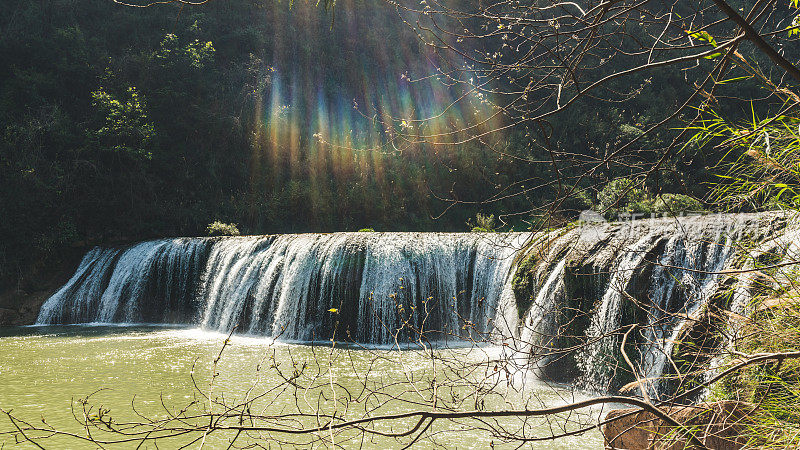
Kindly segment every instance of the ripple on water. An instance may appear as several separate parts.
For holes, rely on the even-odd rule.
[[[162,414],[161,402],[174,406],[182,406],[197,398],[189,374],[193,371],[199,386],[207,386],[212,363],[227,335],[193,328],[135,327],[107,327],[95,325],[80,327],[26,328],[16,335],[6,330],[0,334],[0,368],[4,388],[0,390],[0,406],[14,409],[21,417],[37,421],[43,416],[55,427],[78,431],[70,409],[71,401],[94,393],[93,399],[114,412],[115,417],[129,417],[132,399],[139,411]],[[386,347],[331,349],[318,346],[296,345],[263,337],[233,336],[219,367],[220,377],[215,391],[230,399],[242,398],[257,377],[261,377],[262,389],[274,387],[279,382],[269,370],[261,370],[256,377],[255,367],[274,353],[277,363],[290,365],[289,355],[296,361],[332,363],[331,369],[339,384],[357,390],[361,375],[371,368],[371,381],[396,380],[424,383],[431,372],[429,353],[417,350],[397,351]],[[526,379],[527,400],[518,404],[533,407],[558,405],[585,398],[583,394],[571,391],[562,386],[550,386],[532,379]],[[463,360],[484,364],[505,355],[505,349],[492,347],[440,349],[435,352],[449,352]],[[540,448],[597,448],[602,445],[599,434],[595,432],[578,438],[544,444]],[[487,447],[491,440],[484,432],[458,431],[448,442],[459,447]],[[295,406],[296,398],[283,396],[274,407],[281,410]],[[387,402],[388,413],[408,410],[410,403]],[[398,388],[407,390],[405,395],[414,394],[406,383]],[[511,390],[505,401],[517,402]],[[596,416],[601,410],[596,408],[589,413]],[[547,425],[540,432],[550,432]]]

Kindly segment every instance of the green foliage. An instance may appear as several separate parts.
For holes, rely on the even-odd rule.
[[[137,157],[149,159],[153,156],[148,148],[154,134],[154,126],[148,120],[143,101],[137,91],[135,87],[127,87],[126,92],[126,98],[119,100],[101,88],[91,93],[93,106],[98,110],[102,118],[102,126],[90,134],[100,142],[102,147],[107,148],[113,151],[127,153]]]
[[[642,191],[635,187],[635,183],[631,180],[627,178],[618,178],[606,184],[602,190],[598,194],[599,207],[604,211],[611,210],[617,208],[621,205],[626,205],[633,202],[642,195]]]
[[[125,8],[106,0],[69,1],[35,2],[7,0],[0,24],[0,179],[0,235],[15,237],[0,241],[0,252],[9,260],[23,260],[40,247],[56,249],[72,242],[103,242],[203,233],[210,217],[224,217],[255,233],[352,230],[369,223],[379,229],[457,231],[484,206],[479,202],[499,193],[491,208],[505,212],[536,210],[534,217],[513,216],[515,229],[547,227],[572,219],[592,201],[588,196],[570,199],[552,215],[545,206],[565,193],[553,184],[552,166],[525,162],[550,160],[543,136],[522,126],[491,136],[493,153],[477,142],[454,146],[413,145],[400,151],[362,138],[375,124],[370,120],[413,99],[431,99],[448,93],[437,83],[397,81],[400,72],[417,79],[433,72],[414,32],[397,22],[396,11],[367,3],[356,8],[336,8],[337,20],[313,2],[296,2],[290,12],[285,2],[209,2],[201,8],[181,8],[177,3],[155,8]],[[673,135],[668,129],[642,136],[676,101],[691,92],[680,73],[655,69],[610,83],[607,88],[623,92],[633,84],[641,85],[640,94],[614,104],[586,95],[553,117],[548,146],[599,161],[623,140],[639,137],[641,164],[656,162]],[[693,166],[674,158],[661,182],[665,192],[677,191],[691,174],[690,193],[697,195],[706,176],[705,162],[716,155],[699,152],[690,156]],[[581,189],[626,175],[611,166],[599,167]],[[325,129],[353,131],[324,146],[317,111],[325,111]],[[560,164],[564,180],[578,179],[587,167]],[[506,188],[519,180],[526,180],[525,195],[507,195]],[[401,133],[420,130],[412,113]],[[52,233],[61,221],[72,223],[70,233]],[[448,208],[450,198],[462,201],[457,208]],[[496,226],[470,225],[490,232]],[[617,60],[604,65],[613,71]],[[411,108],[428,115],[428,108]]]
[[[363,229],[359,229],[358,232],[374,232],[376,231],[372,228],[361,228]]]
[[[800,36],[800,15],[795,12],[795,16],[792,21],[790,25],[787,27],[789,36]],[[790,6],[795,9],[800,9],[800,0],[790,0]]]
[[[700,212],[705,210],[704,205],[698,200],[692,197],[682,194],[659,194],[652,203],[652,211],[658,213]]]
[[[654,197],[649,194],[646,190],[639,188],[637,183],[627,178],[618,178],[608,183],[598,194],[598,209],[606,212],[607,216],[611,217],[615,214],[657,214],[664,213],[674,215],[682,213],[704,211],[705,209],[701,202],[687,195],[670,193],[660,194]]]
[[[241,234],[236,224],[230,223],[224,223],[220,221],[214,221],[208,225],[206,229],[207,235],[212,236],[237,236]]]
[[[752,365],[734,373],[713,386],[711,393],[714,400],[728,399],[748,402],[759,406],[753,415],[755,419],[747,431],[748,444],[754,448],[797,448],[800,444],[800,361],[792,358],[777,362],[769,362]],[[755,312],[741,325],[745,331],[734,343],[736,352],[755,354],[800,351],[800,303],[796,294],[792,292],[774,293],[756,299],[751,307]],[[765,307],[763,303],[768,300],[778,306]]]
[[[686,31],[690,36],[702,42],[705,42],[715,48],[719,45],[711,34],[704,30],[702,31],[693,32],[691,31]],[[708,59],[713,59],[717,58],[723,54],[721,53],[714,53],[703,58]]]
[[[800,118],[792,116],[782,116],[759,120],[754,113],[751,122],[735,124],[728,121],[715,111],[708,109],[706,117],[692,128],[696,133],[693,137],[693,142],[702,147],[716,145],[726,149],[725,155],[718,167],[723,169],[710,197],[722,207],[730,209],[751,209],[760,210],[780,208],[800,209],[800,130]]]
[[[46,251],[50,251],[59,247],[73,242],[78,239],[78,233],[75,225],[72,220],[64,218],[56,223],[55,226],[46,233],[39,235],[36,240],[37,247],[41,250]]]
[[[473,225],[471,219],[467,223],[470,228],[472,232],[495,232],[496,220],[494,214],[485,215],[481,213],[477,213],[475,219],[475,224]]]
[[[161,64],[172,66],[177,66],[190,67],[196,69],[201,69],[208,63],[213,61],[215,50],[211,41],[201,42],[196,39],[182,46],[178,37],[174,34],[167,34],[160,43],[159,49],[153,53],[152,57]]]
[[[695,131],[691,143],[701,148],[714,147],[724,149],[724,155],[717,167],[722,170],[710,196],[722,208],[738,210],[790,209],[796,212],[800,206],[800,117],[769,114],[767,119],[759,119],[751,108],[751,119],[746,122],[731,120],[718,111],[708,107],[701,111],[704,115],[691,129]],[[712,396],[718,399],[733,399],[757,405],[752,426],[747,430],[748,446],[755,448],[797,448],[800,444],[800,361],[793,358],[750,365],[724,378],[712,388]],[[800,351],[800,300],[796,288],[800,273],[792,266],[785,268],[765,267],[758,271],[761,283],[749,308],[749,315],[734,326],[743,331],[735,334],[729,344],[737,356]],[[784,260],[787,250],[779,248],[774,252],[759,256],[757,265],[770,265]],[[779,98],[790,102],[797,98],[793,93],[768,85],[769,89]]]
[[[594,204],[593,200],[587,191],[583,190],[566,200],[565,205],[567,209],[571,209],[575,211],[581,211],[592,208]]]
[[[633,180],[626,178],[618,178],[608,182],[598,194],[598,205],[601,211],[608,213],[617,213],[621,212],[636,213],[644,213],[649,211],[647,202],[643,203],[642,200],[647,198],[645,191],[639,188]]]

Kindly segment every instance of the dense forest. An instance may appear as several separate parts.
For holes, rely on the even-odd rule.
[[[442,65],[386,3],[368,0],[338,1],[335,12],[304,3],[220,0],[198,7],[127,8],[106,0],[7,1],[0,22],[0,180],[0,272],[8,282],[27,261],[70,247],[164,236],[205,234],[206,226],[216,220],[237,224],[244,234],[351,231],[367,227],[384,230],[465,231],[476,214],[518,213],[506,217],[504,229],[524,230],[534,223],[538,210],[555,198],[548,146],[577,154],[601,156],[626,137],[635,136],[693,89],[679,70],[655,70],[619,82],[642,85],[637,95],[612,104],[590,96],[550,120],[545,138],[538,128],[519,127],[455,145],[433,145],[421,141],[399,146],[392,139],[407,123],[387,119],[435,117],[425,125],[432,129],[454,129],[492,117],[480,98],[455,103],[458,94],[430,75]],[[713,153],[682,154],[667,163],[654,189],[703,197]],[[639,142],[642,160],[657,158],[672,129],[667,127]],[[596,189],[585,196],[559,204],[559,216],[568,221],[597,199]],[[583,182],[589,189],[626,174],[625,167],[609,167]],[[502,116],[482,121],[487,128],[501,128]],[[567,161],[559,169],[566,174],[583,170]],[[513,195],[495,195],[512,185],[524,187]]]
[[[800,45],[800,0],[478,0],[5,0],[0,22],[0,418],[0,444],[77,442],[102,447],[121,444],[247,448],[255,446],[450,446],[543,445],[576,448],[800,448]]]

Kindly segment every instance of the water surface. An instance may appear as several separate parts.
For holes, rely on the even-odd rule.
[[[133,410],[149,418],[161,418],[196,401],[189,411],[209,411],[205,393],[230,405],[252,400],[251,413],[262,415],[333,413],[352,419],[367,415],[389,414],[429,408],[433,385],[442,406],[459,404],[465,409],[501,410],[553,406],[583,398],[562,386],[548,386],[519,374],[506,374],[499,360],[503,350],[494,348],[452,348],[432,351],[347,347],[279,343],[267,338],[233,337],[218,362],[213,390],[211,384],[213,365],[227,336],[198,330],[161,327],[53,326],[45,327],[0,328],[0,407],[33,424],[45,422],[56,429],[82,433],[72,413],[81,414],[80,399],[88,397],[92,415],[100,407],[109,409],[115,423],[139,420]],[[438,444],[453,448],[483,448],[509,445],[485,430],[489,426],[517,430],[522,425],[527,438],[542,437],[592,422],[602,411],[596,408],[585,414],[571,414],[545,420],[487,421],[435,422],[419,445],[426,448]],[[401,448],[409,440],[343,432],[300,436],[261,433],[238,436],[236,447],[262,438],[274,446],[287,445],[330,446],[330,439],[345,447]],[[553,442],[530,442],[531,448],[602,448],[599,431],[595,431]],[[235,434],[221,431],[206,437],[206,448],[226,448]],[[274,424],[310,427],[327,421],[309,415]],[[408,429],[413,419],[377,425],[381,432],[398,432]],[[88,443],[57,437],[43,442],[53,447],[85,447]],[[159,448],[170,448],[191,443],[193,439],[181,438],[162,443]],[[0,431],[11,431],[11,423],[4,417]],[[0,441],[6,445],[15,442],[11,435],[2,435]],[[213,411],[219,414],[223,408],[215,405]],[[119,448],[136,447],[131,442]],[[508,379],[517,381],[509,388]],[[142,448],[154,448],[152,442]]]

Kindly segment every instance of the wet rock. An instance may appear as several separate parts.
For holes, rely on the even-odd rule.
[[[689,406],[675,406],[661,409],[687,428],[675,428],[652,414],[637,408],[611,410],[606,417],[609,422],[602,426],[606,449],[645,449],[674,450],[691,448],[687,432],[694,432],[696,437],[709,449],[722,450],[737,450],[743,448],[747,440],[743,435],[746,428],[748,418],[756,407],[747,403],[731,401],[723,401]]]

